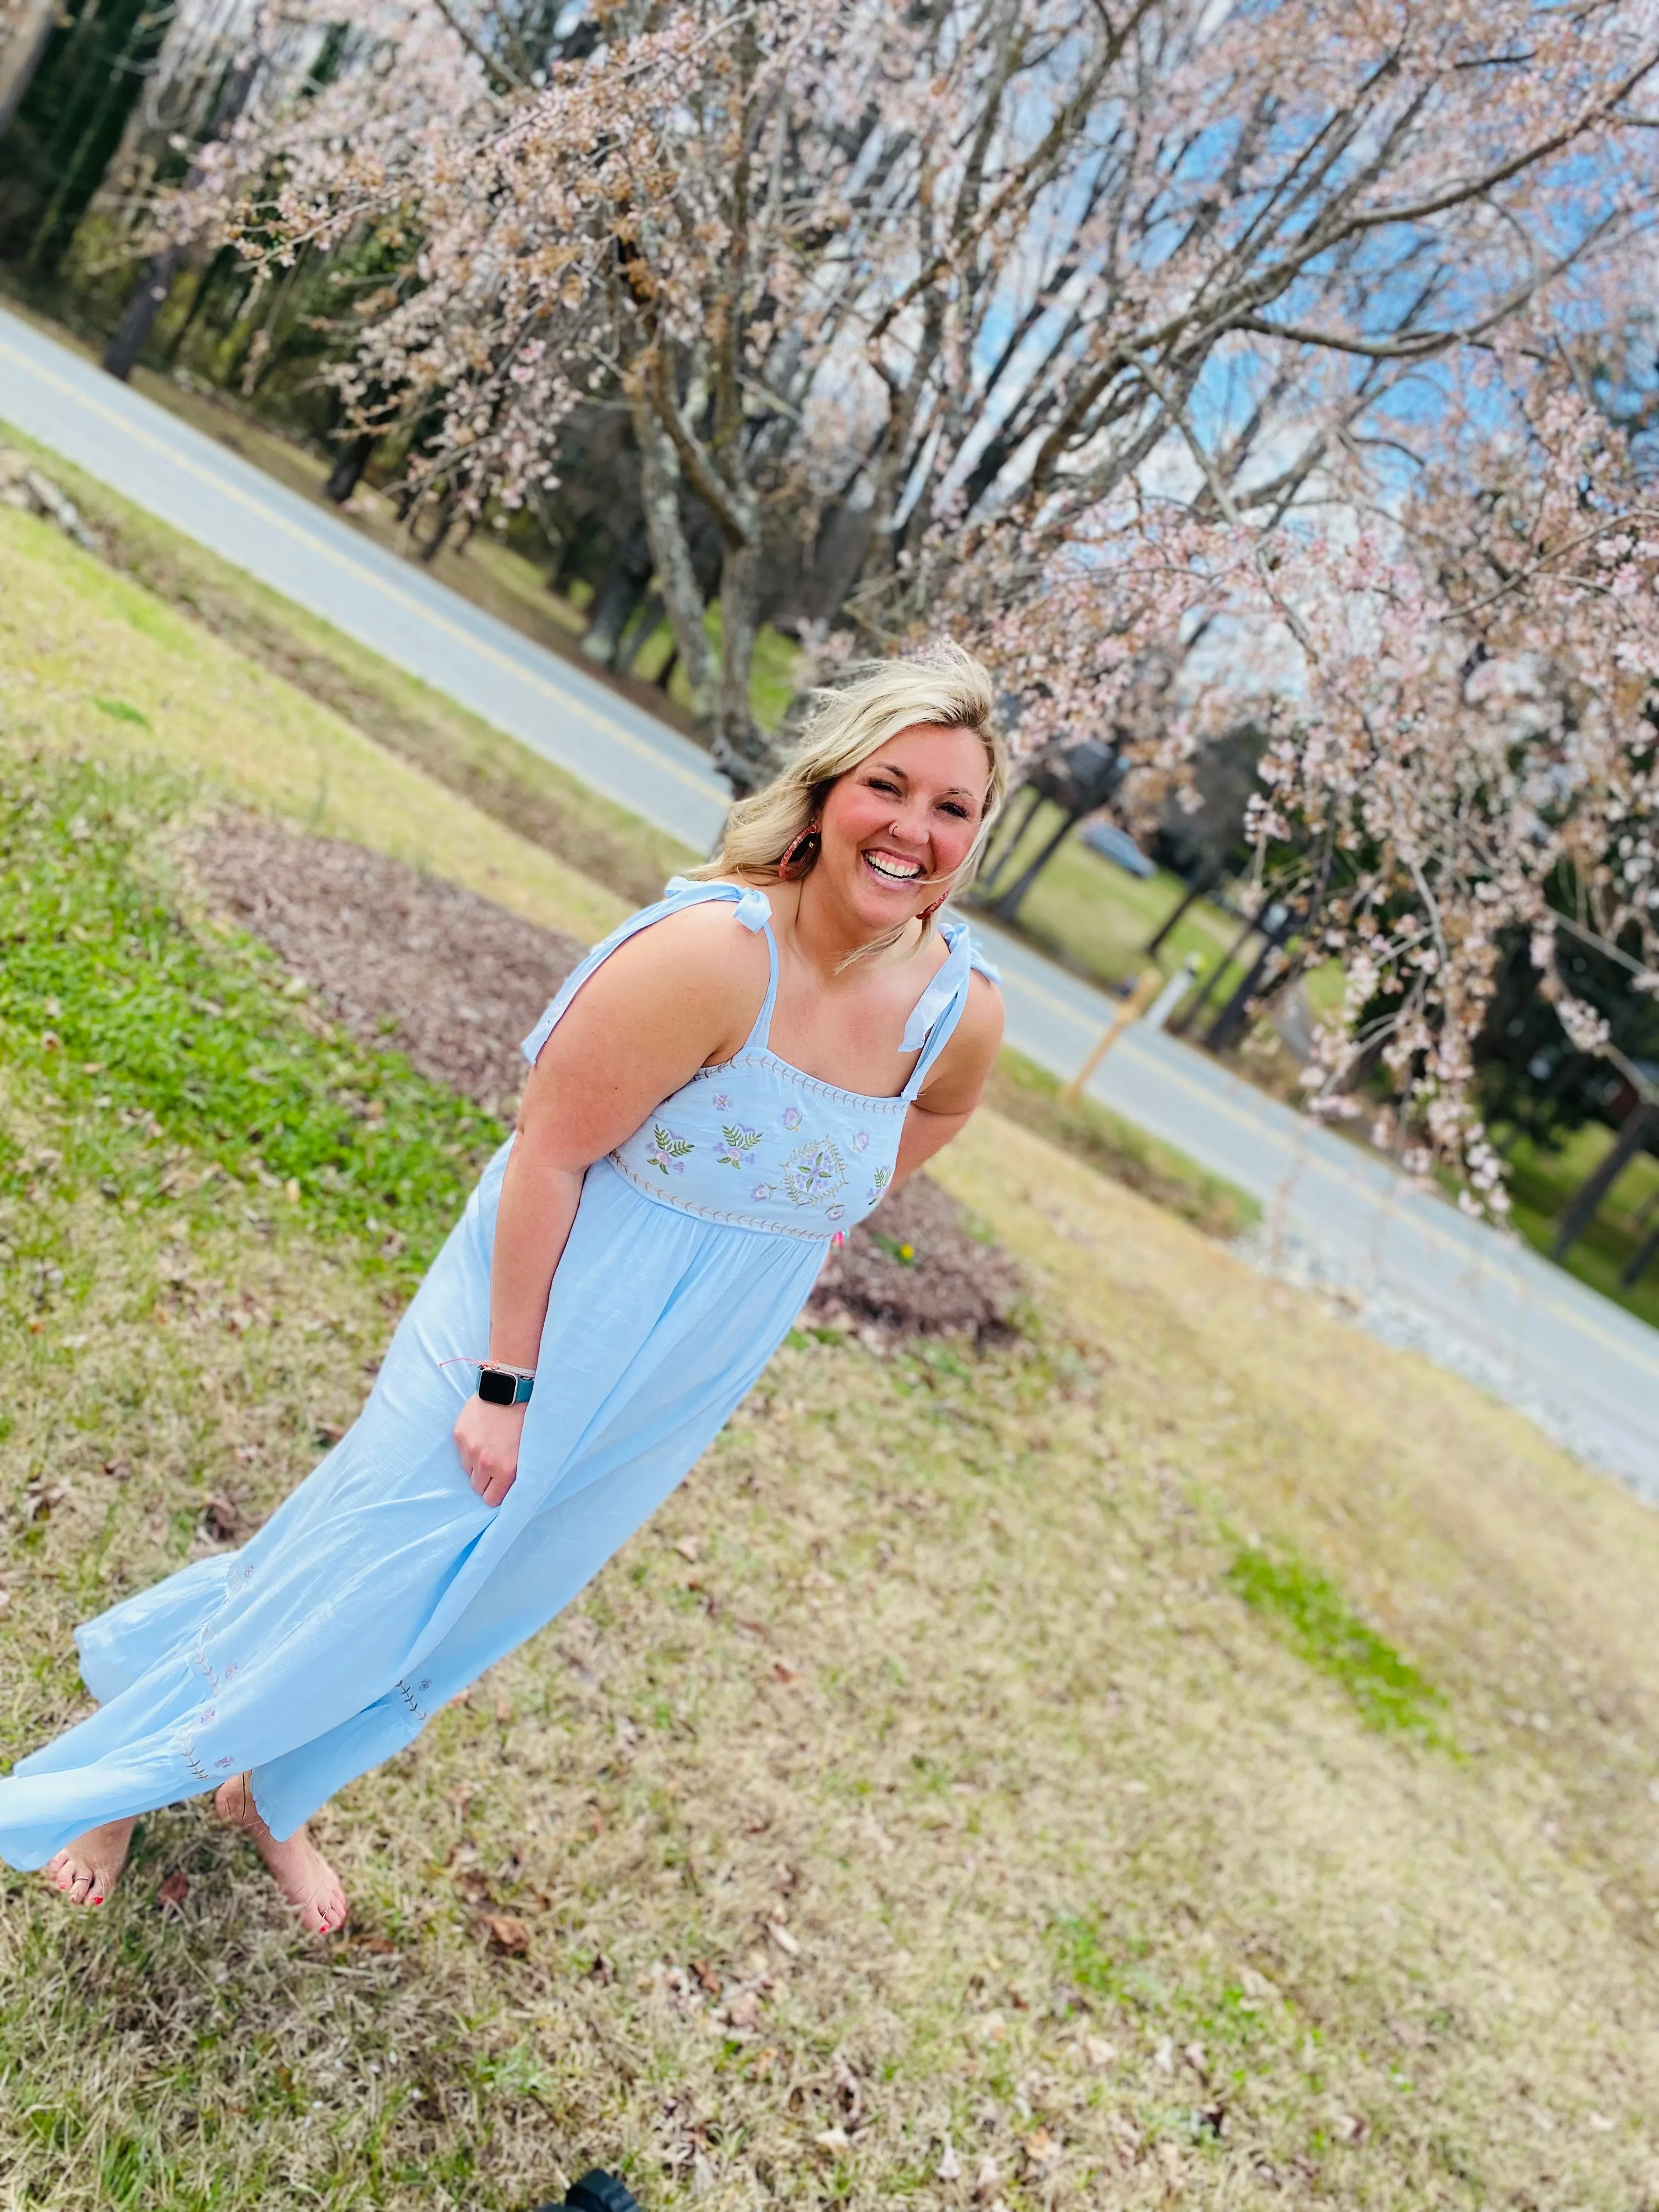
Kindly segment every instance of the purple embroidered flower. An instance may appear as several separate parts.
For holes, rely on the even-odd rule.
[[[843,1218],[846,1211],[845,1205],[836,1204],[827,1208],[826,1218],[836,1223]]]
[[[750,1164],[750,1156],[763,1140],[763,1132],[747,1128],[738,1122],[723,1124],[724,1144],[717,1153],[717,1162],[740,1170]]]
[[[782,1118],[785,1127],[792,1131],[799,1127],[803,1118],[800,1109],[793,1106],[785,1109]]]
[[[861,1153],[867,1150],[871,1139],[869,1132],[861,1130],[854,1135],[851,1140],[853,1148],[856,1152]]]
[[[787,1159],[781,1180],[784,1193],[793,1204],[799,1207],[821,1205],[834,1198],[845,1183],[848,1173],[840,1152],[832,1140],[827,1138],[805,1142]]]
[[[238,1671],[238,1663],[232,1660],[223,1669],[224,1677],[228,1680],[235,1675]]]
[[[216,1766],[222,1769],[232,1767],[236,1762],[232,1755],[226,1754],[216,1759],[214,1763]]]
[[[208,1706],[204,1709],[201,1717],[201,1723],[204,1725],[210,1723],[216,1718],[216,1708],[213,1706]]]
[[[755,1200],[763,1201],[769,1200],[773,1194],[773,1186],[762,1182],[754,1187],[751,1195]]]
[[[714,1096],[712,1102],[714,1109],[722,1112],[729,1110],[732,1102],[729,1094],[721,1093]]]
[[[696,1149],[693,1142],[674,1133],[659,1121],[653,1121],[653,1142],[647,1153],[647,1162],[666,1178],[670,1174],[683,1175],[684,1159]]]

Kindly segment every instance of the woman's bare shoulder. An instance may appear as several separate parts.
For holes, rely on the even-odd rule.
[[[616,988],[629,994],[638,989],[684,995],[705,1006],[764,991],[769,961],[763,936],[737,921],[732,903],[720,900],[688,907],[641,930],[618,947],[597,974],[612,973]]]

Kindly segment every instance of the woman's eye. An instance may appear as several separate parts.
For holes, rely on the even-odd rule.
[[[889,796],[899,796],[898,788],[896,784],[887,780],[877,777],[872,777],[869,780],[868,787]]]
[[[959,803],[952,802],[945,802],[943,805],[943,811],[958,819],[964,820],[968,818],[966,808]]]

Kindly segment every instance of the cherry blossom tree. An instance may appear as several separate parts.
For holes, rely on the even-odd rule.
[[[181,225],[233,237],[268,261],[372,235],[404,272],[367,300],[345,392],[365,422],[425,419],[415,476],[471,503],[519,501],[557,473],[561,425],[589,394],[626,406],[634,431],[654,569],[696,712],[738,788],[766,771],[748,694],[769,552],[836,507],[861,519],[862,558],[842,616],[848,638],[877,644],[945,628],[994,659],[1028,744],[1116,731],[1151,793],[1242,705],[1276,730],[1257,820],[1263,858],[1299,902],[1304,951],[1349,967],[1348,1016],[1323,1042],[1315,1080],[1333,1107],[1363,1063],[1395,1077],[1401,1148],[1416,1164],[1455,1158],[1486,1190],[1496,1173],[1470,1107],[1472,1054],[1500,938],[1523,928],[1565,1024],[1584,1023],[1551,950],[1563,930],[1589,929],[1648,984],[1650,912],[1632,869],[1649,857],[1647,523],[1628,451],[1589,402],[1583,343],[1644,240],[1659,141],[1646,108],[1659,32],[1644,0],[1565,9],[1538,0],[943,0],[905,11],[864,0],[606,0],[555,11],[520,0],[347,0],[353,60],[331,84],[204,149]],[[718,621],[689,553],[690,501],[719,526]]]

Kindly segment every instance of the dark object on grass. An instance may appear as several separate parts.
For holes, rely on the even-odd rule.
[[[966,1335],[980,1345],[1010,1336],[1021,1286],[1018,1267],[1006,1252],[973,1236],[955,1201],[932,1179],[921,1174],[912,1178],[849,1233],[844,1244],[831,1250],[805,1311],[809,1325],[844,1327],[878,1341],[916,1335]]]
[[[618,2178],[597,2167],[587,2172],[571,2187],[562,2203],[563,2212],[641,2212],[637,2202]],[[538,2212],[562,2212],[560,2205],[550,2200],[538,2209]]]

